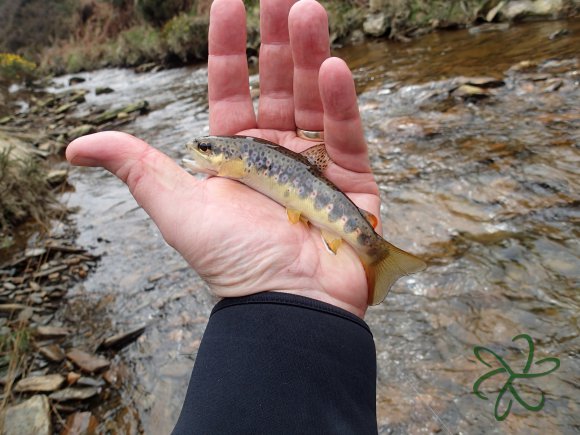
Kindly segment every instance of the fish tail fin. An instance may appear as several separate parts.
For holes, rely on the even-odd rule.
[[[367,263],[363,262],[366,273],[369,290],[368,305],[376,305],[382,302],[386,297],[391,287],[400,277],[418,272],[424,270],[427,266],[425,262],[417,257],[400,249],[385,241],[384,250],[384,254],[380,259]]]

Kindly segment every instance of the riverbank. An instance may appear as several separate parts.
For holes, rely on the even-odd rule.
[[[135,67],[149,64],[149,68],[182,66],[206,59],[210,0],[184,1],[177,8],[172,1],[160,7],[155,0],[134,2],[119,1],[115,2],[93,1],[89,3],[68,0],[69,11],[54,22],[60,25],[59,30],[68,29],[65,36],[53,30],[57,36],[51,45],[43,46],[41,42],[27,43],[25,38],[18,44],[10,44],[10,28],[6,27],[6,42],[0,50],[8,50],[12,47],[38,61],[43,73],[63,74],[109,67]],[[526,20],[567,18],[577,15],[580,10],[580,0],[467,0],[460,2],[444,0],[341,0],[335,1],[321,0],[329,15],[331,42],[336,46],[360,42],[370,38],[383,38],[405,41],[438,29],[454,29],[501,23],[508,25],[513,22]],[[248,20],[248,56],[256,55],[260,46],[259,29],[259,1],[245,1]],[[35,22],[33,17],[27,19],[31,25]]]

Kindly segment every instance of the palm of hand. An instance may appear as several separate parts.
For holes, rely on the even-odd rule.
[[[104,167],[124,181],[137,201],[156,223],[167,242],[177,249],[218,295],[223,297],[240,296],[265,291],[282,291],[295,293],[334,304],[363,317],[367,306],[367,285],[363,268],[352,248],[344,244],[335,256],[326,251],[318,231],[303,224],[290,225],[283,207],[261,194],[235,181],[216,177],[200,180],[190,176],[171,159],[138,139],[122,133],[104,132],[77,139],[67,148],[67,157],[73,164]],[[329,58],[327,12],[313,0],[262,0],[260,7],[262,42],[260,57],[260,106],[256,117],[249,93],[245,33],[246,24],[243,3],[238,0],[214,0],[211,11],[208,72],[211,134],[220,135],[242,134],[263,138],[299,152],[315,144],[296,137],[296,126],[310,130],[324,130],[326,149],[333,162],[324,174],[359,206],[379,217],[380,200],[377,187],[370,169],[352,76],[345,63],[335,58]]]

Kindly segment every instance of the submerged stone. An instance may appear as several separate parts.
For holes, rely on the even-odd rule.
[[[83,371],[91,373],[92,372],[96,372],[108,368],[110,365],[110,361],[102,357],[85,352],[78,349],[72,349],[66,356]]]
[[[61,387],[65,380],[63,376],[59,374],[52,374],[54,375],[36,376],[25,378],[19,381],[13,389],[17,392],[50,392],[58,390]]]

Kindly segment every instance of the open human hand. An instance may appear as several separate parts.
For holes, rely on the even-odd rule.
[[[125,182],[137,201],[155,222],[166,241],[178,251],[208,284],[213,292],[222,297],[242,296],[265,291],[278,291],[297,294],[330,303],[363,317],[367,307],[368,291],[364,269],[353,249],[344,243],[335,256],[328,252],[317,229],[302,224],[290,225],[284,208],[265,196],[235,181],[217,177],[200,180],[191,176],[170,158],[135,137],[119,132],[103,132],[77,139],[67,147],[67,160],[76,165],[104,167]],[[210,132],[214,135],[247,135],[263,138],[299,152],[316,144],[297,137],[296,127],[307,130],[324,130],[326,149],[332,161],[324,174],[361,208],[379,217],[380,198],[370,167],[351,72],[342,60],[330,57],[327,14],[315,0],[262,0],[260,14],[261,39],[260,60],[260,97],[258,115],[255,114],[249,91],[246,52],[246,18],[242,0],[215,0],[212,5],[210,19],[208,76],[209,90]]]

